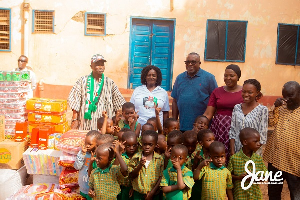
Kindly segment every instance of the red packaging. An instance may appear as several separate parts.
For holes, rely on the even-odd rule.
[[[59,179],[59,183],[60,189],[62,189],[69,188],[74,189],[78,187],[79,187],[78,182],[78,175],[79,171],[73,168],[65,168],[61,173]]]
[[[39,131],[38,147],[41,150],[46,150],[48,147],[48,140],[49,136],[51,133],[51,129],[44,127],[42,128],[40,128]]]
[[[33,128],[32,131],[31,136],[30,147],[33,148],[37,148],[39,145],[39,127],[35,127],[37,128]]]
[[[15,128],[15,142],[20,142],[24,141],[27,135],[28,125],[28,123],[26,122],[17,122]]]

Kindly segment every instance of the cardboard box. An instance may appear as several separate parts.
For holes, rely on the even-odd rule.
[[[5,138],[5,116],[4,115],[0,115],[0,141],[3,141]]]
[[[1,142],[0,143],[0,164],[4,164],[9,166],[12,169],[19,169],[22,165],[22,156],[25,150],[25,146],[26,142],[25,141],[21,142],[16,142],[9,140],[5,140]]]
[[[40,113],[38,112],[43,113],[62,114],[66,112],[67,108],[67,102],[66,100],[56,99],[51,99],[37,98],[33,98],[26,101],[26,110],[31,112]]]

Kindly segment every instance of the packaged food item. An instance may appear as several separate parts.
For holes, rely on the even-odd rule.
[[[54,99],[33,98],[31,99],[29,99],[26,104],[26,109],[29,111],[27,112],[44,113],[61,114],[66,112],[67,108],[67,102],[66,100]]]
[[[60,138],[61,138],[62,134],[63,133],[56,133],[55,135],[54,142],[55,142],[54,146],[55,150],[59,150],[57,146]]]
[[[11,169],[19,169],[22,165],[22,154],[23,154],[25,150],[25,146],[26,142],[16,142],[9,140],[5,140],[1,142],[0,143],[0,163],[6,164],[10,166]]]
[[[21,74],[21,80],[24,81],[30,81],[30,71],[22,71]]]
[[[12,74],[12,81],[21,81],[21,72],[19,71],[13,71]]]
[[[48,140],[48,149],[54,149],[55,147],[55,133],[51,134],[50,133]]]
[[[63,133],[67,132],[70,128],[68,124],[68,122],[58,123],[59,124],[47,123],[43,123],[29,122],[29,132],[32,132],[32,129],[38,126],[43,125],[53,125],[54,127],[54,131],[52,132],[59,133]]]
[[[5,116],[4,115],[0,115],[0,142],[4,140],[5,138],[5,125],[6,127],[5,122]]]
[[[15,126],[15,142],[20,142],[25,141],[25,139],[27,136],[28,124],[27,122],[23,122],[19,123],[17,122]]]
[[[37,127],[35,128],[33,128],[31,133],[30,142],[30,147],[35,148],[37,148],[39,144],[39,128]]]
[[[37,113],[29,112],[28,115],[28,121],[32,122],[47,123],[61,123],[66,122],[66,114],[59,115],[49,114],[41,113]]]
[[[74,165],[77,155],[70,154],[65,152],[63,152],[59,159],[59,160],[58,164],[63,167],[73,168],[74,166]]]
[[[4,71],[0,71],[0,81],[5,81],[5,72]]]
[[[50,128],[44,127],[44,126],[40,128],[39,127],[39,132],[38,147],[40,150],[44,150],[48,148],[48,141],[49,135],[53,134],[52,133],[52,129]]]
[[[5,72],[5,80],[8,81],[12,81],[12,77],[11,72],[7,72],[9,71]]]
[[[79,171],[73,168],[65,168],[61,173],[59,179],[59,183],[60,189],[69,188],[75,188],[79,187],[78,182],[78,175]]]
[[[57,145],[57,148],[65,152],[76,155],[81,149],[81,147],[84,143],[84,141],[86,134],[89,131],[71,130],[62,135]]]

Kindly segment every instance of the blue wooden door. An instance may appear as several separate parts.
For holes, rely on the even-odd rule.
[[[171,90],[171,82],[173,58],[174,31],[174,22],[167,20],[158,20],[136,19],[132,19],[131,37],[130,48],[130,61],[129,80],[130,88],[135,88],[141,85],[140,77],[142,69],[148,65],[153,65],[157,66],[161,70],[163,78],[162,83],[162,87],[167,90]]]

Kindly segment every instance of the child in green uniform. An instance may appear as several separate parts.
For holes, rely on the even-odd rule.
[[[223,143],[217,141],[213,141],[209,147],[209,158],[202,161],[194,171],[194,180],[198,180],[202,178],[202,183],[201,200],[213,200],[211,199],[225,200],[227,194],[228,200],[233,200],[232,187],[233,189],[231,174],[228,169],[224,166],[226,159],[225,147]]]
[[[127,102],[122,105],[122,114],[124,118],[124,119],[119,120],[118,125],[120,129],[124,128],[128,128],[135,132],[137,136],[138,137],[140,133],[141,127],[141,123],[140,125],[137,121],[137,117],[138,117],[135,111],[135,107],[133,103],[129,102]]]
[[[125,152],[121,155],[123,160],[125,161],[126,165],[128,165],[130,161],[138,149],[138,144],[136,134],[132,131],[126,131],[122,136],[122,143],[123,143],[125,148]],[[131,180],[127,177],[119,176],[121,177],[117,177],[120,184],[121,190],[121,194],[120,194],[118,199],[120,200],[124,200],[133,199],[132,196],[130,199],[130,190],[132,189]],[[117,159],[116,159],[114,163],[116,165],[120,164],[119,163]]]
[[[188,169],[185,165],[185,163],[187,159],[188,154],[188,150],[186,146],[179,144],[175,145],[172,149],[171,155],[172,167],[164,170],[162,179],[160,185],[162,187],[162,191],[166,194],[166,199],[169,200],[188,200],[191,196],[191,189],[194,184],[193,175],[192,171]]]
[[[187,147],[188,151],[188,154],[186,163],[186,167],[191,170],[192,170],[192,165],[193,165],[196,147],[198,143],[197,138],[197,133],[194,131],[185,131],[183,134],[183,144]]]
[[[215,137],[212,131],[208,129],[203,129],[199,131],[197,135],[198,143],[199,144],[201,145],[201,149],[200,150],[196,150],[196,154],[195,151],[192,156],[194,157],[193,165],[192,166],[192,170],[194,171],[197,167],[204,159],[209,158],[209,147],[212,142],[214,142],[215,138]],[[192,189],[192,193],[191,200],[198,200],[201,195],[202,187],[202,181],[200,180],[195,180],[195,183]]]
[[[88,195],[95,199],[117,199],[117,197],[120,192],[120,186],[117,179],[118,176],[127,176],[127,166],[122,158],[120,154],[120,143],[116,140],[113,145],[109,143],[103,144],[97,147],[96,152],[96,156],[97,168],[92,171],[89,180],[89,185],[90,189]],[[120,164],[121,165],[112,165],[111,162],[114,156],[115,152],[116,157]]]
[[[167,148],[164,154],[164,163],[165,169],[168,168],[172,167],[172,163],[170,159],[171,153],[172,148],[176,145],[179,144],[183,144],[183,135],[181,131],[177,130],[174,130],[170,132],[167,138]]]
[[[178,120],[177,120],[174,118],[168,118],[164,121],[163,126],[163,134],[166,136],[168,136],[169,133],[174,130],[179,130],[179,124]]]
[[[257,200],[262,199],[262,194],[258,184],[253,184],[249,189],[245,190],[241,188],[241,182],[243,178],[247,175],[245,171],[245,165],[247,161],[251,160],[255,163],[255,167],[256,171],[262,171],[266,172],[267,170],[265,165],[262,159],[262,157],[255,153],[261,146],[260,141],[260,137],[259,132],[252,128],[245,128],[240,131],[240,140],[243,146],[241,150],[232,156],[231,157],[227,168],[232,174],[232,178],[234,181],[234,187],[233,189],[234,199],[244,200]],[[253,171],[253,165],[248,165],[249,171]],[[246,180],[245,187],[249,184],[249,180]]]
[[[142,147],[142,151],[138,152],[133,156],[128,165],[129,177],[132,181],[133,191],[134,189],[133,195],[135,200],[149,199],[153,199],[155,200],[159,199],[159,195],[156,195],[159,190],[159,186],[161,178],[163,171],[163,160],[162,156],[154,152],[155,147],[157,143],[158,138],[158,134],[154,131],[149,130],[142,133],[142,139],[141,137]]]

